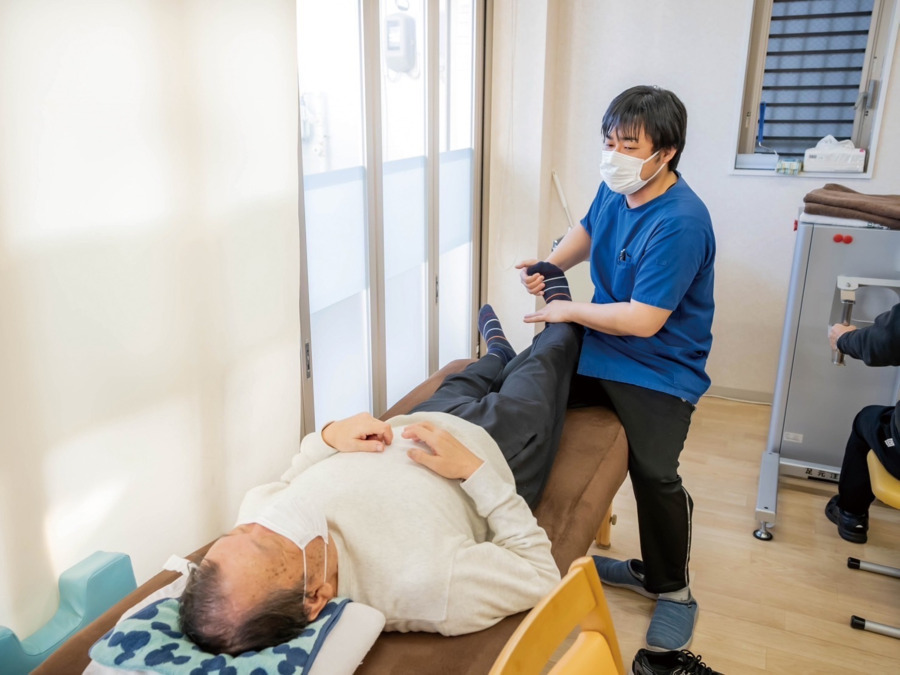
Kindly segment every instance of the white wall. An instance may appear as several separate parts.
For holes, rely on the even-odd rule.
[[[230,526],[243,491],[273,474],[297,448],[300,404],[297,173],[297,86],[294,4],[291,0],[188,0],[179,3],[144,0],[83,0],[77,3],[33,0],[0,4],[0,522],[0,622],[25,637],[47,620],[55,609],[58,574],[97,549],[130,553],[139,583],[158,571],[169,554],[190,552]]]
[[[676,92],[688,109],[687,144],[678,170],[709,207],[717,237],[716,304],[713,345],[708,367],[714,390],[769,400],[773,391],[794,241],[793,222],[805,194],[829,181],[871,194],[898,193],[900,171],[894,159],[900,151],[900,125],[883,123],[900,115],[900,68],[896,51],[890,78],[882,90],[886,101],[872,179],[829,179],[805,177],[735,175],[732,170],[750,24],[751,0],[720,2],[709,0],[598,2],[594,0],[563,0],[555,4],[526,0],[518,3],[495,2],[493,93],[490,235],[488,296],[519,348],[530,339],[531,328],[517,320],[531,305],[508,261],[548,254],[551,240],[565,231],[566,220],[550,182],[549,168],[557,169],[576,225],[586,212],[599,184],[600,120],[611,98],[635,84],[656,84]],[[517,120],[527,114],[549,121],[550,133],[518,127]],[[543,109],[525,87],[510,87],[521,80],[541,84],[548,97]],[[574,272],[576,292],[587,301],[591,293],[584,269]],[[497,206],[519,203],[516,195],[529,189],[524,216]],[[551,52],[553,66],[541,70],[539,49]],[[504,161],[505,148],[515,148],[515,161]],[[514,137],[505,138],[512,125]],[[534,163],[542,164],[537,176]]]
[[[488,83],[491,108],[488,119],[490,135],[486,142],[489,150],[487,216],[484,251],[488,256],[486,280],[487,298],[498,312],[509,339],[518,350],[526,345],[533,334],[532,327],[510,321],[510,317],[520,316],[533,308],[533,301],[517,284],[516,262],[538,256],[550,182],[552,91],[552,81],[544,75],[553,70],[555,51],[548,41],[552,32],[547,28],[554,11],[554,3],[547,0],[522,0],[516,3],[494,2],[493,26],[492,71]]]

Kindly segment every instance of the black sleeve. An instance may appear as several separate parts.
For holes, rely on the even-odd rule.
[[[867,366],[900,366],[900,302],[886,312],[876,317],[873,325],[843,334],[837,341],[837,345],[840,351],[854,358],[861,359]]]

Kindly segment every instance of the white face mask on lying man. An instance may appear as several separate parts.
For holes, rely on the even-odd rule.
[[[312,500],[304,500],[290,491],[286,491],[272,500],[257,516],[246,521],[258,524],[288,539],[300,548],[303,554],[304,566],[304,595],[306,595],[306,562],[305,547],[317,537],[322,537],[325,543],[325,556],[322,574],[327,576],[328,525],[323,512]]]

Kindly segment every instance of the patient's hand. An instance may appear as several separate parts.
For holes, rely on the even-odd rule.
[[[829,327],[828,335],[832,350],[838,350],[837,341],[843,334],[857,329],[857,327],[853,325],[835,324]]]
[[[530,275],[526,273],[527,268],[540,261],[536,259],[527,259],[516,264],[515,268],[520,270],[520,281],[530,294],[537,295],[541,295],[545,286],[544,281],[544,276],[538,273]]]
[[[401,434],[405,438],[424,443],[431,450],[431,454],[421,448],[414,448],[408,451],[408,456],[414,461],[424,466],[441,476],[450,479],[468,479],[484,462],[474,454],[450,433],[427,422],[408,425]]]
[[[390,425],[375,418],[370,413],[360,413],[349,418],[330,423],[321,431],[322,439],[330,446],[340,452],[382,452],[385,445],[390,445],[393,439],[393,433]]]

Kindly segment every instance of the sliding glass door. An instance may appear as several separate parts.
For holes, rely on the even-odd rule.
[[[477,301],[477,289],[472,287],[472,280],[477,277],[475,226],[474,214],[481,214],[476,192],[481,187],[480,150],[476,152],[476,129],[480,128],[483,77],[476,75],[476,66],[480,61],[480,51],[475,48],[479,33],[474,4],[471,0],[440,0],[440,44],[439,153],[440,161],[438,173],[439,181],[439,364],[443,365],[454,359],[470,357],[473,353],[474,313],[473,303]]]
[[[305,339],[302,347],[309,366],[304,401],[306,429],[367,409],[378,415],[429,374],[449,360],[474,354],[473,299],[477,286],[475,223],[480,219],[476,189],[480,95],[483,3],[465,0],[297,0],[302,187],[302,226],[306,276],[301,310]]]
[[[370,309],[368,275],[370,261],[367,243],[367,198],[364,137],[362,47],[360,36],[360,9],[358,0],[299,0],[297,8],[303,211],[300,218],[305,220],[305,279],[301,279],[301,294],[308,298],[308,324],[302,327],[307,374],[313,385],[316,425],[344,415],[344,411],[371,408],[371,354],[369,346]],[[303,400],[304,408],[312,408],[309,394]]]
[[[430,93],[428,73],[432,58],[429,38],[426,0],[380,0],[382,66],[380,71],[382,106],[382,145],[384,244],[386,393],[388,407],[428,375],[429,318],[433,297],[429,282],[429,207],[433,200],[429,192],[428,141],[431,129],[428,118],[428,97]]]

